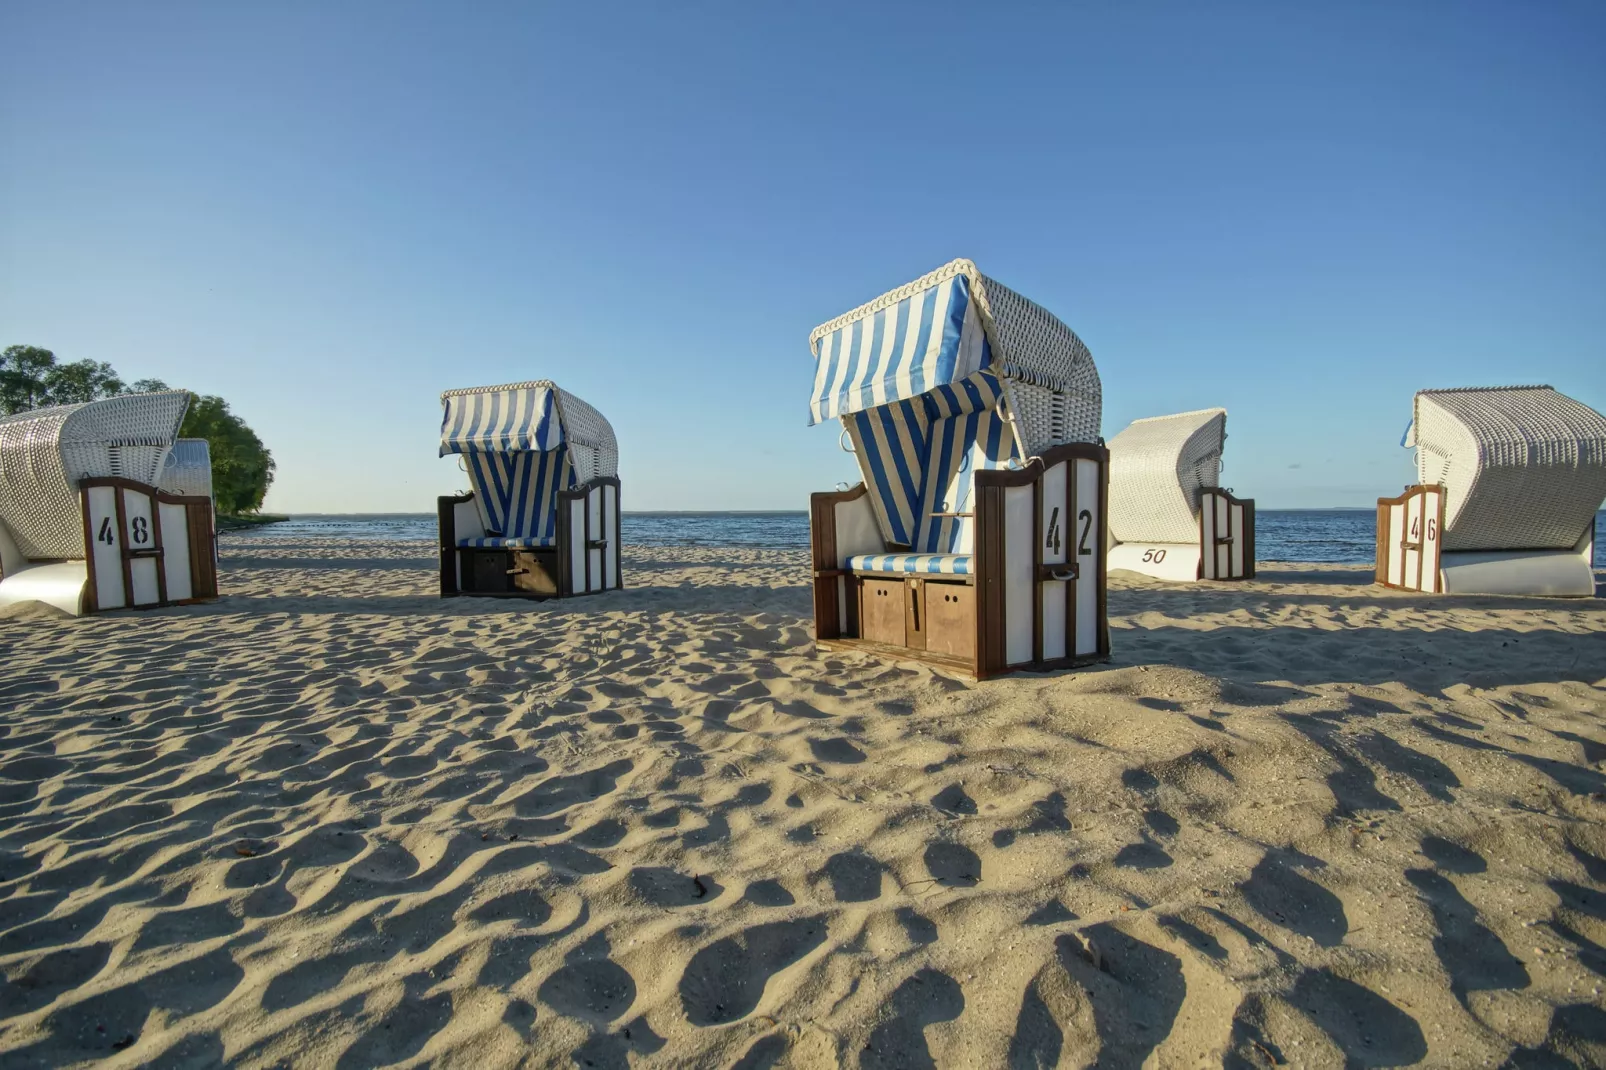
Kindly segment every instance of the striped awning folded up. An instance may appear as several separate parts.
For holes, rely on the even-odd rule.
[[[810,409],[810,424],[912,398],[966,379],[992,364],[993,355],[967,275],[955,274],[814,339],[816,374]]]
[[[565,442],[564,427],[557,410],[554,388],[539,384],[526,384],[514,387],[443,394],[444,411],[439,454],[443,456],[455,453],[539,451],[553,450]]]
[[[973,527],[968,517],[950,515],[971,511],[974,471],[1003,468],[1021,455],[1006,419],[997,409],[1003,390],[995,377],[981,371],[960,383],[934,389],[922,396],[854,414],[844,419],[883,531],[889,543],[907,546],[920,553],[969,552],[973,541]]]

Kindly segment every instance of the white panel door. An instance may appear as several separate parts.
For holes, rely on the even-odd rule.
[[[191,552],[188,527],[188,511],[185,506],[171,503],[158,503],[163,546],[163,558],[168,600],[174,602],[187,600],[193,597]]]
[[[129,574],[131,581],[130,604],[137,606],[159,605],[163,600],[161,589],[161,549],[154,520],[154,501],[148,494],[125,487],[120,489],[124,513],[126,549],[129,559]]]
[[[116,514],[117,488],[108,486],[90,487],[86,493],[90,545],[89,564],[95,592],[95,610],[123,609],[129,604],[123,574],[123,534]]]
[[[1041,528],[1038,539],[1045,567],[1065,566],[1071,557],[1074,517],[1069,484],[1071,467],[1069,462],[1061,462],[1046,471],[1042,478]],[[1043,580],[1042,585],[1042,656],[1046,662],[1068,657],[1068,605],[1075,586],[1067,581]]]
[[[1089,459],[1076,459],[1075,486],[1076,512],[1071,530],[1074,554],[1080,578],[1076,585],[1074,643],[1076,657],[1098,653],[1100,629],[1098,590],[1103,556],[1106,550],[1099,533],[1103,527],[1100,500],[1101,479],[1099,462]]]
[[[1030,662],[1033,658],[1035,574],[1033,511],[1034,491],[1030,485],[1004,488],[1004,569],[1005,665],[1017,665]]]

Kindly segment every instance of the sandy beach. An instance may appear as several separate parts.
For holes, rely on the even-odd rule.
[[[813,652],[803,551],[631,549],[626,591],[550,604],[433,597],[436,558],[430,545],[287,541],[258,531],[223,537],[223,601],[184,609],[73,620],[27,611],[0,622],[0,1065],[615,1067],[1541,1067],[1606,1066],[1606,601],[1406,596],[1371,586],[1362,567],[1267,565],[1247,584],[1166,586],[1117,573],[1109,597],[1115,660],[1087,671],[974,683],[919,667]]]

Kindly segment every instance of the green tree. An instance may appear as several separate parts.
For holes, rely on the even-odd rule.
[[[191,402],[179,432],[181,438],[206,438],[211,456],[213,491],[218,511],[227,516],[258,512],[273,480],[276,466],[271,453],[243,420],[231,412],[227,402],[220,397],[190,393]],[[148,393],[171,389],[159,379],[143,379],[132,385],[135,392]]]
[[[179,433],[183,437],[207,439],[212,463],[214,495],[218,511],[226,516],[258,512],[275,475],[276,463],[261,440],[221,397],[191,393],[189,407]],[[9,415],[47,406],[85,402],[127,393],[150,393],[171,389],[159,379],[142,379],[127,387],[109,364],[87,360],[59,364],[52,351],[34,346],[12,345],[0,352],[0,415]]]
[[[125,393],[126,387],[109,364],[85,360],[59,364],[52,351],[34,346],[12,345],[0,352],[0,414],[9,415],[45,406],[85,402]]]

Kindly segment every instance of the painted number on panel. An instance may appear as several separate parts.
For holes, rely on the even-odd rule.
[[[1055,507],[1051,514],[1045,547],[1055,552],[1059,552],[1061,545],[1060,529],[1058,523],[1059,508]]]
[[[1426,541],[1435,541],[1437,532],[1436,523],[1436,518],[1429,518],[1427,522],[1426,535]],[[1410,536],[1413,540],[1418,538],[1421,527],[1421,520],[1418,518],[1413,520],[1410,532]]]
[[[137,545],[143,545],[149,542],[149,522],[143,517],[134,517],[131,524],[132,532],[132,541]]]
[[[104,518],[96,537],[96,541],[109,545],[113,545],[115,541],[112,529],[111,517]]]
[[[1162,548],[1159,549],[1151,548],[1145,550],[1141,560],[1146,563],[1160,563],[1164,561],[1167,551]]]
[[[1092,518],[1090,511],[1084,509],[1078,514],[1078,518],[1082,523],[1082,530],[1078,545],[1078,555],[1092,555],[1093,551],[1088,545],[1087,541],[1090,533]]]

